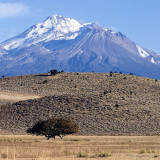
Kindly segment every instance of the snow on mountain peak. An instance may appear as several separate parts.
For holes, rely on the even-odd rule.
[[[69,18],[65,18],[62,16],[60,16],[55,14],[53,15],[52,15],[45,20],[44,25],[44,26],[48,26],[48,24],[50,25],[51,23],[53,27],[54,26],[57,30],[65,33],[78,31],[80,27],[84,26],[81,23],[74,19]]]
[[[25,32],[16,37],[13,38],[8,41],[4,42],[3,48],[7,50],[8,50],[20,47],[20,46],[25,45],[29,46],[32,44],[36,44],[42,41],[58,40],[65,39],[74,39],[77,35],[78,37],[78,32],[80,29],[80,28],[84,26],[84,25],[77,21],[73,19],[69,18],[65,18],[62,16],[60,16],[55,14],[48,17],[44,22],[33,26]]]
[[[48,37],[50,41],[51,37],[52,37],[53,40],[66,39],[70,39],[67,34],[71,34],[71,33],[79,31],[79,30],[83,25],[77,21],[73,19],[69,18],[64,18],[63,16],[59,16],[54,14],[55,15],[53,15],[49,17],[42,23],[37,24],[28,34],[27,37],[37,37],[42,36],[44,35],[42,34],[47,34],[47,37],[44,36],[46,39],[47,41]]]
[[[87,27],[91,29],[96,30],[96,32],[101,31],[108,31],[112,33],[111,30],[106,30],[101,27],[95,23],[92,23],[82,24],[76,20],[71,18],[66,18],[62,16],[54,14],[50,16],[44,21],[44,22],[36,24],[23,33],[4,42],[1,45],[3,49],[8,50],[12,49],[19,48],[27,47],[33,44],[36,44],[40,42],[45,42],[53,40],[65,40],[74,39],[80,34],[82,30],[79,29],[83,28],[87,28]]]

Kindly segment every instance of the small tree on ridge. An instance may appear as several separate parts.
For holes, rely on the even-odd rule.
[[[52,69],[54,70],[50,70],[51,75],[55,75],[58,74],[58,70],[56,69]]]

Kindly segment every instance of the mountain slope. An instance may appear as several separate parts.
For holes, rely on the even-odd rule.
[[[160,65],[160,56],[153,52],[147,50],[141,47],[128,39],[126,36],[119,32],[117,33],[111,30],[103,28],[94,23],[86,24],[82,24],[75,20],[56,15],[51,15],[53,16],[47,18],[44,22],[33,26],[29,29],[23,33],[18,36],[4,42],[0,46],[0,75],[17,75],[24,74],[41,73],[46,72],[54,68],[61,70],[69,71],[84,72],[89,72],[93,71],[98,72],[120,71],[124,73],[133,73],[139,76],[141,76],[160,79],[160,73],[159,75]]]

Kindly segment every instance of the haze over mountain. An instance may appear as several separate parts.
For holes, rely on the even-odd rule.
[[[126,36],[119,32],[115,32],[109,29],[105,29],[94,23],[83,24],[73,19],[69,18],[65,18],[62,16],[52,15],[43,22],[33,26],[21,34],[17,36],[5,41],[0,44],[0,75],[10,76],[13,75],[29,74],[38,73],[48,72],[50,70],[55,68],[59,70],[81,72],[89,72],[93,71],[98,72],[105,72],[114,71],[126,73],[134,73],[135,75],[147,77],[160,79],[160,55],[157,54],[142,47],[128,39]]]

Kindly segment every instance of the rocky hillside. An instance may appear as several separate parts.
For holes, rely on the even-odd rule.
[[[0,90],[14,92],[41,95],[43,98],[17,102],[12,104],[2,105],[0,107],[0,126],[1,130],[17,132],[18,133],[23,133],[27,128],[32,126],[38,119],[47,119],[48,117],[59,116],[71,117],[80,125],[80,134],[113,135],[160,135],[160,103],[159,99],[160,91],[160,81],[153,79],[144,78],[131,75],[129,75],[114,73],[112,75],[104,73],[61,73],[55,76],[51,76],[47,74],[37,75],[30,75],[14,77],[2,78],[0,80]]]

